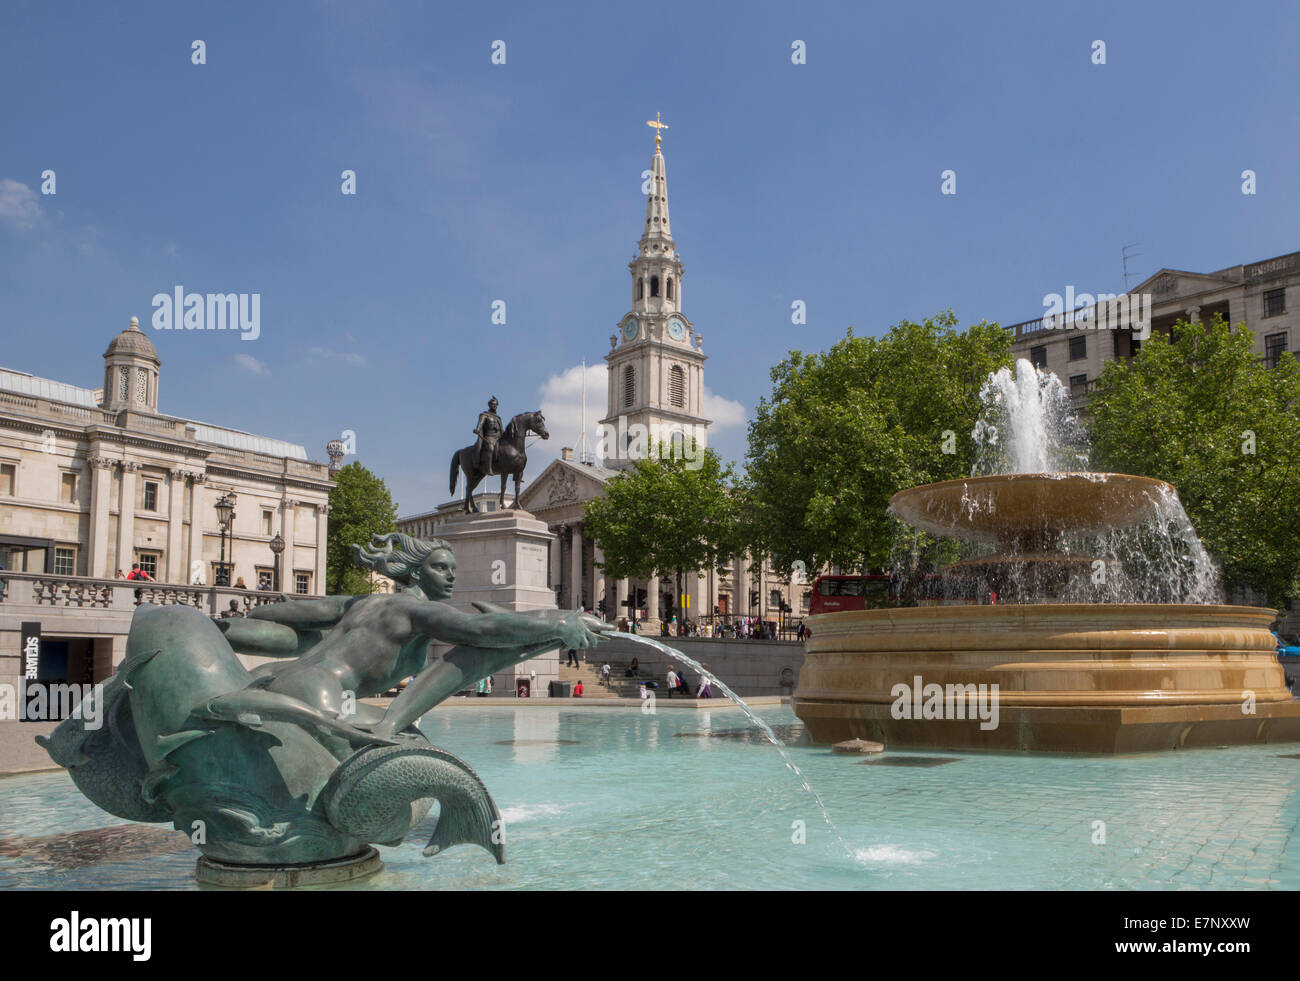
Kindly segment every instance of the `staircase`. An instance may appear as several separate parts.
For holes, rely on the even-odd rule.
[[[611,672],[609,689],[601,681],[600,668],[606,661],[599,657],[591,662],[584,661],[579,655],[580,667],[566,666],[566,654],[562,649],[560,656],[559,680],[574,683],[580,678],[584,686],[584,697],[617,697],[639,699],[639,684],[651,680],[659,684],[654,693],[656,697],[667,697],[666,672],[652,674],[649,670],[643,669],[640,677],[632,678],[624,676],[630,661],[610,659]]]

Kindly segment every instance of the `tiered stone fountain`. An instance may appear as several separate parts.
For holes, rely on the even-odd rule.
[[[1288,691],[1270,630],[1276,611],[1204,601],[1212,569],[1169,484],[1144,477],[1086,472],[1014,473],[977,476],[911,488],[893,496],[890,509],[910,526],[935,536],[991,546],[994,553],[966,559],[943,571],[967,604],[894,608],[824,614],[810,618],[812,634],[794,698],[795,709],[817,743],[860,737],[895,746],[1094,752],[1121,752],[1300,739],[1300,705]],[[1113,554],[1075,550],[1072,543],[1142,526],[1167,530],[1175,507],[1192,545],[1180,550],[1184,567],[1145,566],[1127,573]],[[989,380],[995,394],[1031,387],[1042,402],[1063,397],[1054,376],[1035,378],[1033,367],[1022,361],[1015,374]],[[996,728],[955,706],[981,685],[997,688]],[[898,705],[903,688],[932,693],[931,684],[950,694],[944,710],[919,713]],[[1168,595],[1193,602],[1058,602],[1058,598]],[[1017,407],[995,398],[998,408],[1010,411],[1008,437],[1025,434]]]

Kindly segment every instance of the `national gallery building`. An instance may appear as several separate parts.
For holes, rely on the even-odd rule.
[[[225,589],[218,609],[215,587],[225,583],[319,596],[324,590],[329,491],[333,486],[327,464],[310,461],[303,446],[161,413],[158,406],[161,359],[134,317],[128,328],[112,338],[104,354],[103,387],[93,390],[0,367],[0,681],[14,672],[6,662],[18,652],[20,623],[42,622],[45,653],[67,657],[67,680],[93,675],[99,681],[123,652],[126,627],[136,602],[187,603],[218,614],[232,598],[243,609],[271,596]],[[135,564],[156,583],[119,580]]]

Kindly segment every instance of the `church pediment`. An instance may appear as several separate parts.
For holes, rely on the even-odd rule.
[[[555,460],[520,494],[520,505],[531,513],[582,503],[602,495],[607,471],[561,460]]]

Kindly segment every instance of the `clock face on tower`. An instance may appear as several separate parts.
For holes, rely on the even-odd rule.
[[[629,316],[622,322],[621,328],[625,342],[630,342],[636,339],[638,332],[638,322],[635,317]]]
[[[683,340],[686,334],[686,327],[684,322],[680,317],[672,316],[667,322],[667,331],[671,338],[677,341]]]

